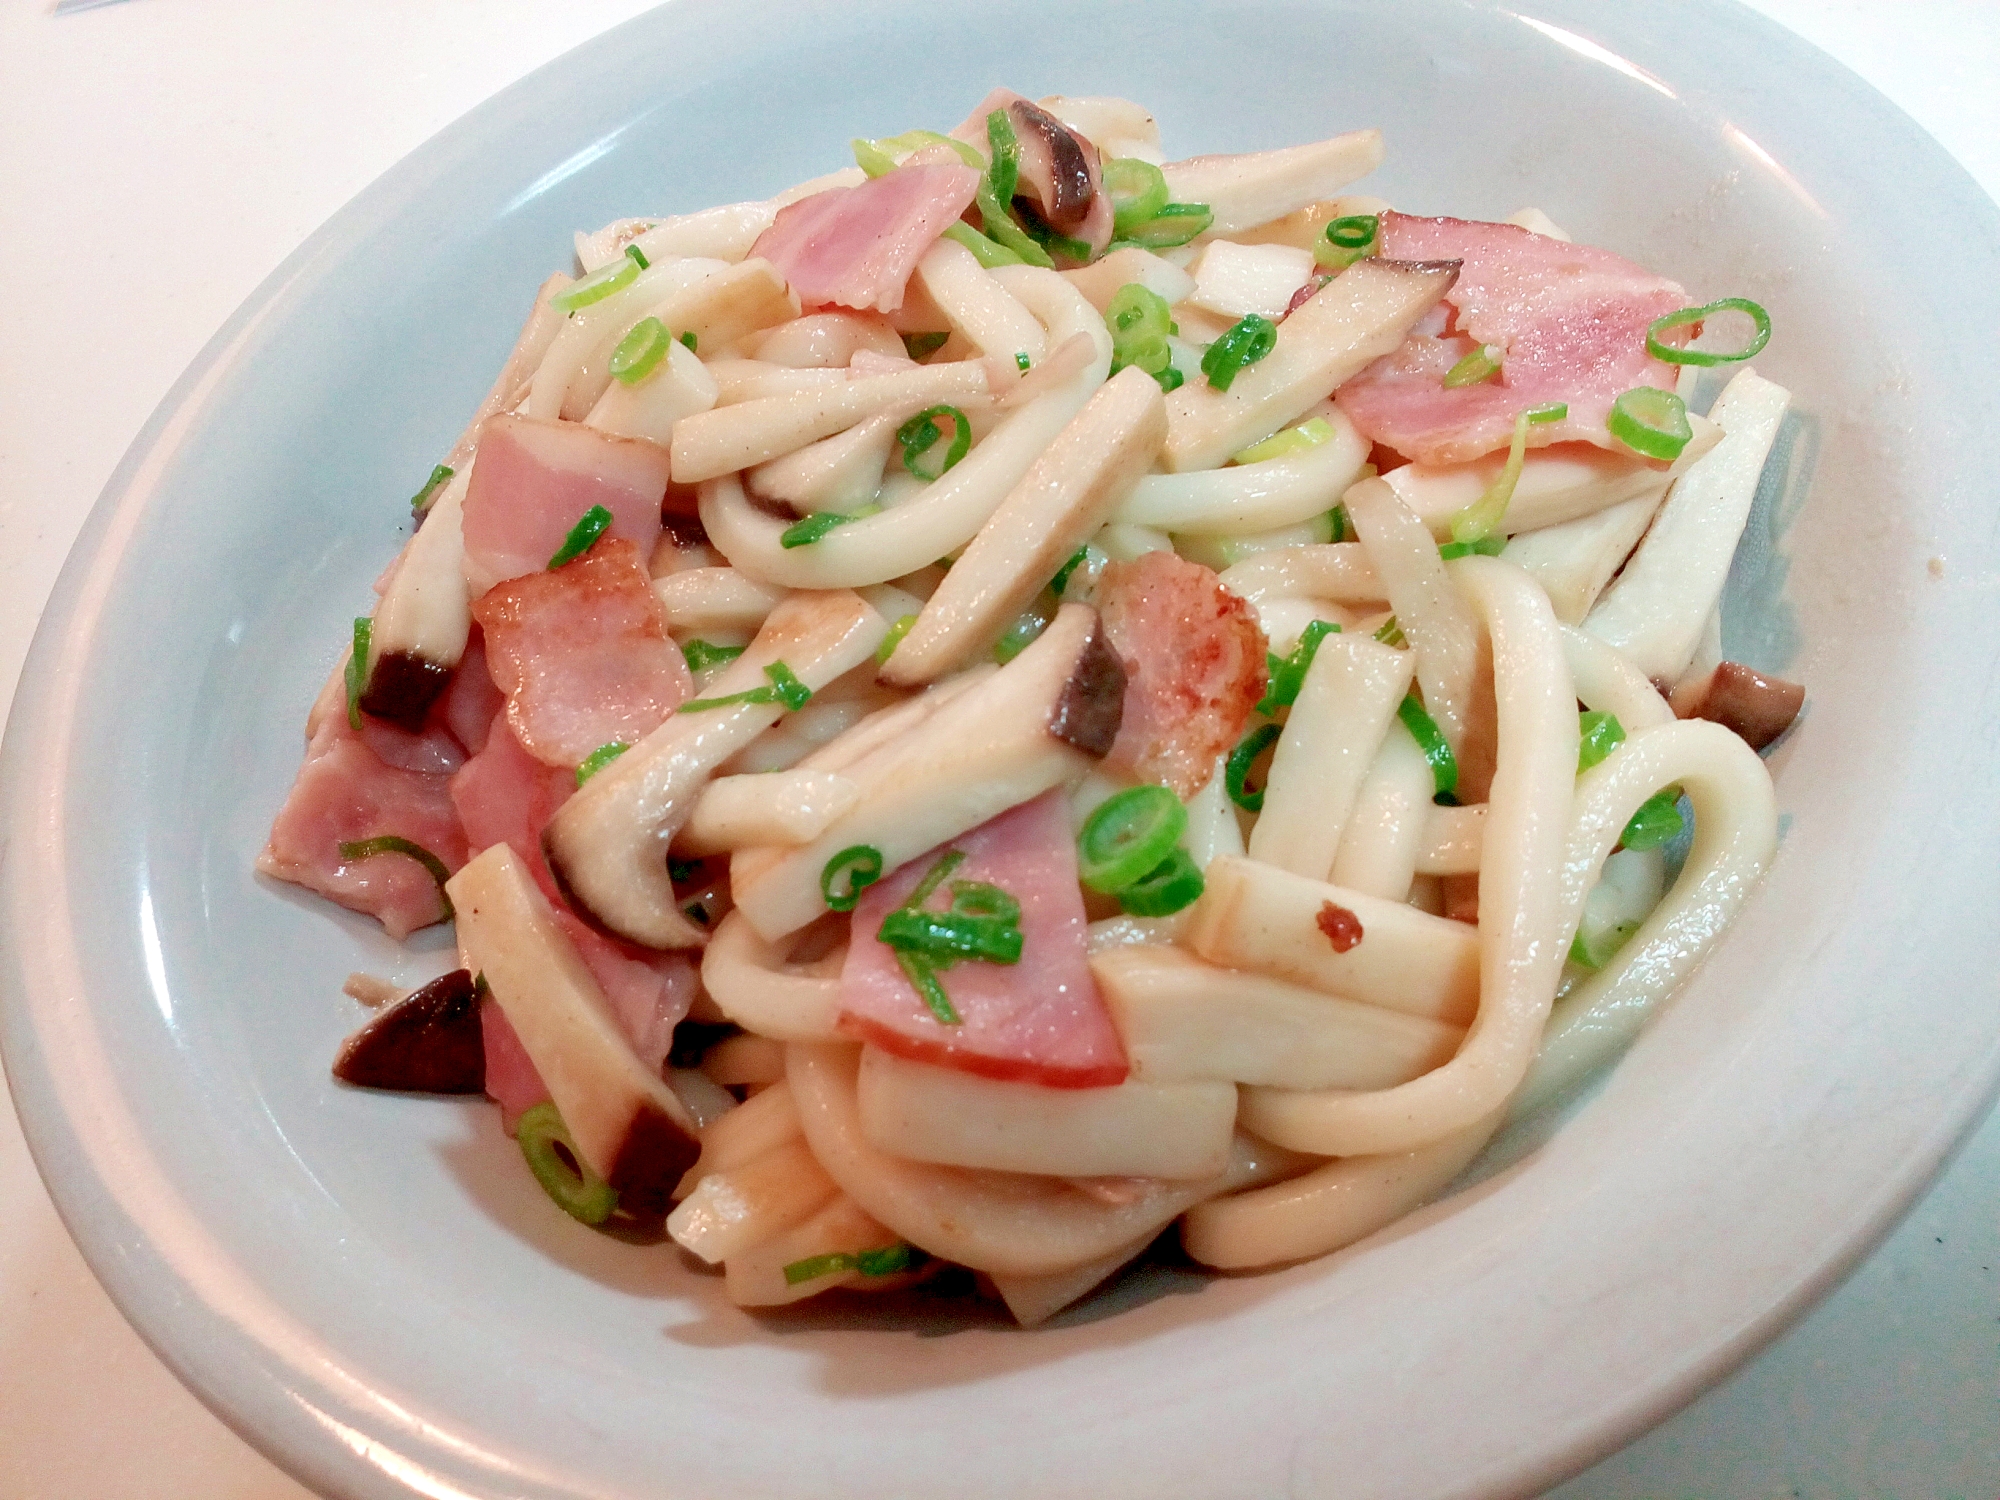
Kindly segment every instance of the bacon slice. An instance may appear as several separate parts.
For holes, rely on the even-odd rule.
[[[1122,722],[1106,763],[1140,778],[1165,784],[1186,800],[1207,783],[1217,758],[1234,745],[1266,687],[1266,640],[1252,607],[1223,586],[1214,571],[1162,550],[1107,566],[1095,596],[1105,629],[1127,675]]]
[[[487,666],[483,635],[476,624],[472,628],[467,647],[450,681],[433,711],[435,717],[440,718],[468,754],[475,755],[484,748],[493,720],[505,707],[505,698],[493,681]]]
[[[484,1091],[501,1107],[504,1130],[512,1134],[522,1114],[551,1097],[548,1088],[504,1012],[489,993],[482,998],[480,1012],[484,1058]]]
[[[1008,892],[1021,904],[1022,958],[1015,966],[965,961],[942,973],[941,981],[963,1024],[952,1026],[936,1020],[902,971],[894,951],[874,938],[885,913],[904,902],[944,849],[930,850],[864,892],[852,916],[852,935],[841,977],[841,1029],[897,1055],[988,1077],[1065,1088],[1112,1086],[1125,1080],[1129,1070],[1121,1042],[1085,961],[1086,920],[1078,887],[1074,844],[1063,794],[1056,790],[1012,809],[949,843],[967,856],[951,879],[990,883]]]
[[[402,836],[429,851],[454,872],[467,861],[467,844],[450,796],[450,776],[387,765],[341,717],[323,721],[256,865],[260,872],[317,892],[349,908],[376,917],[394,939],[443,919],[443,900],[433,877],[420,862],[397,853],[350,861],[342,859],[338,845],[386,835]]]
[[[1519,410],[1559,400],[1570,407],[1566,420],[1531,428],[1531,444],[1583,441],[1608,449],[1617,447],[1604,425],[1612,403],[1623,392],[1642,385],[1672,390],[1676,370],[1645,352],[1645,329],[1656,319],[1689,303],[1685,289],[1609,251],[1541,236],[1510,224],[1383,214],[1381,254],[1404,261],[1460,260],[1459,278],[1445,296],[1455,316],[1443,334],[1421,330],[1340,388],[1335,399],[1364,435],[1420,463],[1460,463],[1507,445]],[[1476,385],[1446,390],[1440,381],[1453,364],[1484,343],[1505,351],[1501,376]]]
[[[524,575],[496,586],[473,603],[472,613],[484,632],[486,658],[492,679],[505,696],[508,722],[520,744],[545,764],[574,768],[596,749],[612,741],[634,744],[662,722],[692,693],[692,679],[680,649],[671,640],[638,549],[620,538],[598,543],[585,556],[559,569]]]
[[[661,510],[668,483],[669,457],[667,449],[642,439],[615,436],[578,423],[540,420],[505,414],[489,417],[482,429],[462,511],[466,580],[474,598],[503,580],[545,570],[573,527],[594,506],[603,506],[613,517],[605,535],[633,542],[641,557],[649,557],[661,531]]]
[[[902,306],[907,282],[923,254],[972,202],[980,175],[960,162],[907,165],[857,186],[829,188],[785,207],[752,247],[751,256],[769,259],[807,307],[833,305],[892,313]]]
[[[556,918],[609,1000],[627,1038],[649,1066],[658,1069],[670,1049],[672,1029],[686,1014],[695,993],[695,970],[684,956],[650,951],[613,939],[586,924],[567,907],[542,855],[542,828],[574,791],[573,773],[547,766],[526,753],[503,714],[493,721],[483,750],[451,779],[450,794],[464,826],[466,843],[474,852],[504,842],[526,863],[536,882],[554,906]],[[495,1019],[485,1016],[490,1068],[494,1063]],[[502,1076],[507,1078],[508,1059],[501,1055]],[[489,1092],[498,1100],[503,1095],[492,1087],[489,1074]]]

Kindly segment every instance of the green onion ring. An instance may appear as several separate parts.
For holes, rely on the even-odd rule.
[[[1451,367],[1441,380],[1446,389],[1456,389],[1488,381],[1501,373],[1503,362],[1502,350],[1496,344],[1482,344]]]
[[[1434,801],[1454,797],[1459,774],[1455,755],[1435,720],[1429,715],[1416,695],[1408,694],[1397,710],[1400,720],[1416,742],[1431,767],[1434,783]]]
[[[1170,915],[1183,909],[1199,898],[1205,888],[1205,881],[1202,873],[1186,850],[1176,847],[1160,865],[1117,893],[1122,909],[1129,914],[1142,917],[1157,917]]]
[[[902,461],[906,469],[917,478],[929,481],[942,477],[967,455],[972,441],[968,419],[960,409],[949,405],[937,405],[917,414],[897,429],[896,438],[902,449]],[[943,434],[936,423],[939,418],[949,418],[954,426],[954,436],[941,466],[935,473],[927,472],[917,464],[917,459],[935,445]]]
[[[1078,835],[1079,877],[1083,884],[1100,893],[1114,894],[1143,877],[1166,860],[1187,829],[1186,808],[1168,787],[1150,784],[1126,788],[1096,807],[1085,821]]]
[[[1627,736],[1615,714],[1598,711],[1585,711],[1579,715],[1579,740],[1578,775],[1603,761]]]
[[[1275,347],[1278,335],[1277,326],[1269,319],[1254,313],[1245,316],[1217,339],[1203,354],[1200,367],[1210,386],[1219,391],[1227,391],[1240,371],[1268,356]]]
[[[1650,849],[1668,842],[1682,831],[1683,821],[1678,805],[1680,787],[1667,788],[1651,797],[1636,810],[1622,832],[1620,842],[1624,848],[1632,850]]]
[[[883,872],[883,856],[880,850],[870,845],[861,844],[847,847],[835,854],[824,866],[820,879],[823,895],[829,908],[836,911],[848,911],[854,908],[863,889],[879,881]]]
[[[741,655],[746,648],[741,646],[721,646],[696,637],[685,643],[682,648],[684,657],[691,672],[699,672],[711,666],[732,660]]]
[[[779,537],[780,546],[787,550],[809,545],[820,540],[833,530],[857,518],[845,513],[829,510],[816,512],[800,520],[784,530]]]
[[[609,373],[625,385],[635,385],[645,380],[659,365],[671,346],[672,338],[664,324],[656,317],[648,316],[637,323],[626,333],[615,348],[608,362]]]
[[[547,566],[552,571],[560,568],[579,557],[597,542],[613,523],[612,513],[603,505],[593,505],[572,527],[561,546],[552,556]]]
[[[579,763],[575,772],[575,783],[578,788],[630,748],[626,742],[612,741],[596,748]]]
[[[1225,763],[1225,790],[1235,804],[1250,812],[1260,811],[1264,801],[1264,789],[1250,790],[1246,783],[1253,763],[1262,752],[1277,740],[1282,732],[1281,725],[1265,724],[1248,734],[1231,752]]]
[[[1724,298],[1703,306],[1686,308],[1664,315],[1649,325],[1646,336],[1646,351],[1655,358],[1676,365],[1709,367],[1738,362],[1752,358],[1767,346],[1772,332],[1771,320],[1765,308],[1749,298]],[[1738,311],[1750,317],[1756,327],[1750,343],[1740,351],[1716,353],[1663,344],[1658,337],[1662,332],[1703,322],[1710,316],[1723,311]]]
[[[915,613],[901,615],[893,622],[875,652],[875,659],[878,666],[885,664],[896,648],[907,635],[918,619]]]
[[[630,257],[621,255],[618,259],[581,278],[568,288],[550,299],[550,305],[563,313],[571,313],[609,297],[633,283],[640,274],[639,263]]]
[[[356,617],[352,623],[351,653],[345,670],[347,716],[350,728],[358,731],[361,727],[360,699],[366,691],[370,670],[369,660],[372,638],[372,617]]]
[[[442,860],[426,848],[400,836],[382,835],[361,840],[338,843],[338,850],[342,860],[363,860],[390,853],[403,855],[420,863],[432,877],[438,888],[442,911],[440,921],[451,921],[455,916],[455,910],[445,887],[452,874]]]
[[[1685,404],[1678,395],[1651,387],[1640,387],[1624,392],[1615,400],[1605,423],[1613,437],[1644,457],[1669,462],[1676,460],[1693,436]]]
[[[603,1223],[617,1207],[618,1193],[585,1162],[565,1122],[553,1102],[540,1103],[523,1114],[514,1131],[530,1170],[548,1195],[563,1210],[581,1222],[593,1226]]]
[[[1113,158],[1103,163],[1103,188],[1110,196],[1114,211],[1114,234],[1122,237],[1153,220],[1168,203],[1170,194],[1163,172],[1154,164],[1131,158]]]

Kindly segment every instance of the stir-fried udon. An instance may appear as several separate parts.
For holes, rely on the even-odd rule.
[[[418,524],[308,719],[308,756],[259,866],[378,919],[392,935],[454,921],[459,967],[411,992],[356,974],[348,992],[386,1008],[347,1043],[334,1071],[362,1086],[489,1094],[548,1196],[579,1221],[656,1218],[747,1307],[899,1286],[957,1264],[1031,1323],[1088,1293],[1174,1225],[1195,1262],[1234,1270],[1301,1260],[1353,1243],[1445,1189],[1513,1111],[1557,1096],[1615,1054],[1711,949],[1773,856],[1776,812],[1761,749],[1791,725],[1804,690],[1720,657],[1719,599],[1789,395],[1747,367],[1771,332],[1756,303],[1702,297],[1525,209],[1504,223],[1415,216],[1348,190],[1382,158],[1376,131],[1264,152],[1164,161],[1152,116],[1121,99],[1028,99],[997,90],[954,130],[853,142],[856,167],[762,200],[579,234],[576,273],[549,277],[486,400],[412,503]]]

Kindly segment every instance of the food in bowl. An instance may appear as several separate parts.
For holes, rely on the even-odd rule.
[[[1296,1261],[1353,1243],[1443,1190],[1523,1101],[1549,1098],[1606,1061],[1703,958],[1770,861],[1777,817],[1761,750],[1792,724],[1804,689],[1719,658],[1718,599],[1789,396],[1747,367],[1771,331],[1755,303],[1708,301],[1527,209],[1506,224],[1414,216],[1349,191],[1383,155],[1373,130],[1265,152],[1164,161],[1152,116],[1123,99],[1028,99],[997,89],[954,130],[854,142],[857,167],[760,201],[580,234],[577,275],[550,276],[486,401],[412,503],[419,522],[308,718],[308,756],[258,867],[376,917],[393,936],[454,920],[460,966],[410,994],[356,975],[349,992],[387,1007],[344,1048],[334,1071],[356,1085],[490,1095],[549,1197],[583,1223],[655,1218],[746,1307],[901,1286],[959,1264],[1030,1324],[1088,1294],[1175,1223],[1196,1262],[1234,1270]],[[1704,417],[1689,411],[1700,370],[1735,367]]]

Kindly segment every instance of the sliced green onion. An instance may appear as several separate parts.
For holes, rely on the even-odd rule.
[[[996,109],[988,113],[986,123],[989,146],[989,163],[986,170],[986,188],[1001,205],[1009,204],[1015,195],[1018,182],[1019,145],[1005,109]]]
[[[1114,211],[1114,234],[1122,237],[1150,221],[1168,204],[1170,192],[1162,170],[1152,163],[1130,158],[1111,158],[1103,163],[1102,178],[1104,189],[1110,196]]]
[[[1176,847],[1161,864],[1144,876],[1120,890],[1117,895],[1122,908],[1128,914],[1143,917],[1168,916],[1183,909],[1200,897],[1205,887],[1203,874],[1186,850]]]
[[[1338,504],[1327,513],[1331,533],[1330,540],[1333,544],[1347,541],[1355,533],[1343,504]]]
[[[1490,536],[1474,541],[1454,541],[1441,544],[1438,549],[1440,558],[1447,561],[1470,555],[1498,556],[1504,551],[1507,540],[1504,536]]]
[[[1585,711],[1579,715],[1579,743],[1578,770],[1579,774],[1602,762],[1627,736],[1615,714],[1597,711]]]
[[[1380,218],[1376,215],[1349,215],[1335,218],[1328,223],[1321,239],[1314,247],[1316,263],[1324,269],[1337,272],[1377,252],[1379,245]]]
[[[603,505],[593,505],[573,526],[562,545],[550,559],[548,570],[559,569],[587,551],[613,523],[612,513]]]
[[[1454,364],[1441,381],[1446,389],[1455,389],[1481,383],[1493,378],[1501,372],[1504,352],[1497,345],[1483,344]]]
[[[642,271],[650,268],[650,261],[636,243],[635,243],[626,245],[624,253],[633,260]]]
[[[1524,409],[1516,414],[1513,434],[1507,458],[1500,473],[1480,498],[1455,514],[1450,521],[1451,539],[1456,542],[1478,542],[1498,533],[1524,466],[1527,434],[1530,426],[1560,421],[1568,417],[1567,403],[1554,402]]]
[[[1247,783],[1252,767],[1257,758],[1280,737],[1282,730],[1279,725],[1267,723],[1252,731],[1232,750],[1225,763],[1225,790],[1234,804],[1250,812],[1260,811],[1264,801],[1264,789],[1250,789]]]
[[[569,1215],[588,1225],[601,1225],[617,1207],[618,1192],[592,1170],[579,1151],[574,1139],[553,1102],[540,1103],[524,1113],[517,1124],[515,1134],[531,1172],[552,1200]]]
[[[1570,961],[1590,970],[1600,969],[1613,958],[1642,924],[1635,919],[1614,924],[1591,935],[1589,941],[1582,926],[1573,938],[1568,955]]]
[[[1129,283],[1119,289],[1106,308],[1105,318],[1113,343],[1112,373],[1134,366],[1154,376],[1165,387],[1170,373],[1176,386],[1181,378],[1172,365],[1172,350],[1168,340],[1176,327],[1165,299],[1139,283]]]
[[[1407,647],[1407,640],[1396,617],[1392,613],[1373,633],[1373,638],[1380,643],[1398,648]]]
[[[872,179],[881,177],[896,169],[899,164],[894,156],[873,139],[855,138],[849,143],[857,164],[868,178]]]
[[[1232,461],[1240,465],[1260,462],[1315,448],[1330,440],[1335,433],[1325,418],[1315,417],[1232,454]]]
[[[1670,787],[1650,798],[1636,810],[1621,834],[1621,843],[1625,849],[1638,850],[1650,849],[1670,841],[1682,831],[1683,821],[1678,806],[1680,791],[1679,787]]]
[[[899,1273],[909,1268],[913,1260],[912,1248],[904,1242],[894,1245],[853,1254],[835,1252],[807,1258],[783,1266],[783,1274],[787,1285],[795,1286],[840,1272],[857,1271],[864,1276],[879,1277]]]
[[[904,902],[906,908],[920,907],[966,858],[962,851],[948,848],[935,862]]]
[[[943,236],[953,240],[968,249],[983,268],[988,269],[1024,263],[1021,256],[962,221],[955,221],[943,231]]]
[[[943,1025],[961,1025],[962,1021],[941,984],[935,967],[923,955],[912,952],[896,951],[899,966],[935,1018]]]
[[[1432,770],[1436,800],[1453,797],[1458,783],[1458,769],[1455,755],[1435,720],[1429,715],[1415,694],[1409,694],[1398,708],[1398,716],[1424,755]]]
[[[909,357],[914,360],[921,361],[941,348],[948,340],[950,335],[946,332],[924,332],[920,333],[906,333],[901,336]]]
[[[1339,624],[1316,619],[1306,626],[1292,652],[1284,658],[1267,652],[1268,683],[1266,693],[1255,707],[1255,712],[1274,718],[1278,709],[1294,703],[1318,649],[1325,637],[1341,631]]]
[[[1007,201],[999,198],[994,194],[990,181],[982,179],[975,195],[975,204],[979,208],[985,235],[1013,253],[1021,262],[1052,270],[1054,263],[1046,250],[1021,228],[1011,215]]]
[[[694,330],[688,330],[679,335],[679,341],[692,353],[697,352],[698,336]]]
[[[855,1256],[856,1267],[864,1276],[877,1277],[900,1273],[910,1268],[915,1257],[911,1246],[900,1242],[894,1245],[860,1252]]]
[[[1031,608],[1015,620],[995,643],[992,653],[993,659],[999,664],[1004,665],[1012,660],[1037,639],[1049,623],[1046,618]]]
[[[1172,791],[1163,786],[1147,784],[1124,789],[1102,803],[1086,819],[1078,835],[1079,879],[1093,890],[1114,895],[1160,865],[1176,847],[1187,826],[1186,809]]]
[[[896,438],[902,450],[902,461],[906,469],[921,480],[935,480],[947,472],[967,455],[972,441],[968,419],[960,409],[947,405],[937,405],[917,414],[897,429]],[[917,460],[940,440],[942,433],[936,422],[941,418],[950,419],[954,428],[954,436],[941,466],[933,473],[919,466]]]
[[[1020,904],[1014,896],[1002,888],[987,882],[973,881],[952,881],[951,886],[952,897],[949,909],[957,915],[994,918],[1017,923],[1021,913]]]
[[[353,620],[351,652],[345,671],[345,682],[348,722],[353,730],[361,729],[360,699],[366,691],[370,670],[369,658],[372,639],[372,619],[368,617],[357,617]]]
[[[626,742],[612,741],[600,746],[589,754],[577,767],[575,773],[575,784],[579,787],[630,748]]]
[[[1672,462],[1693,438],[1685,404],[1678,395],[1651,387],[1640,387],[1622,393],[1613,404],[1606,423],[1612,436],[1646,458]]]
[[[426,848],[400,836],[383,835],[356,841],[338,843],[338,851],[343,861],[368,859],[385,854],[397,854],[411,858],[423,866],[437,885],[442,906],[442,920],[452,920],[456,914],[445,887],[451,873],[442,860]]]
[[[1092,248],[1088,242],[1068,237],[1052,229],[1038,227],[1027,231],[1034,240],[1053,255],[1061,255],[1080,264],[1086,264],[1092,259]]]
[[[816,512],[803,518],[782,532],[779,539],[782,549],[793,549],[817,542],[839,526],[858,518],[846,513],[828,510]]]
[[[1121,248],[1127,245],[1153,250],[1172,248],[1188,243],[1211,227],[1214,216],[1210,205],[1168,202],[1148,220],[1121,231],[1111,248]]]
[[[1227,391],[1240,371],[1268,356],[1276,346],[1277,326],[1269,319],[1254,313],[1245,316],[1217,339],[1203,354],[1200,367],[1210,386],[1218,391]]]
[[[732,660],[744,653],[745,646],[722,646],[697,638],[689,640],[681,649],[691,672],[700,672],[709,667]]]
[[[805,705],[811,698],[811,690],[780,660],[763,668],[770,684],[723,697],[691,700],[679,706],[678,713],[689,713],[742,704],[783,703],[787,709],[795,711]]]
[[[1085,567],[1090,561],[1090,548],[1087,544],[1074,552],[1053,577],[1049,586],[1051,592],[1059,599],[1063,598],[1071,579],[1079,568]]]
[[[1024,941],[1017,920],[903,907],[886,913],[876,935],[879,941],[897,951],[915,953],[935,967],[944,968],[966,959],[1010,965],[1019,963]]]
[[[609,373],[625,385],[635,385],[646,379],[660,364],[672,342],[671,334],[657,317],[650,316],[641,320],[626,333],[615,348],[608,362]]]
[[[616,260],[581,278],[568,288],[550,299],[551,305],[561,312],[571,313],[609,297],[633,283],[640,274],[640,265],[629,256],[621,256]]]
[[[896,648],[907,635],[918,619],[917,615],[913,613],[900,616],[891,625],[883,640],[876,649],[875,658],[878,666],[885,664]]]
[[[438,463],[433,469],[424,485],[411,499],[410,504],[413,515],[422,515],[428,510],[438,489],[455,476],[454,468]]]
[[[1748,360],[1763,350],[1769,342],[1772,330],[1769,314],[1760,304],[1745,298],[1726,298],[1702,306],[1685,308],[1656,319],[1647,329],[1646,349],[1653,357],[1672,364],[1708,367]],[[1747,315],[1755,325],[1751,341],[1739,351],[1716,353],[1661,343],[1659,336],[1663,332],[1700,323],[1722,311],[1736,311]]]
[[[851,911],[859,900],[860,891],[880,880],[884,867],[881,850],[869,845],[860,844],[843,849],[832,857],[823,868],[820,880],[823,895],[829,908],[836,911]]]

